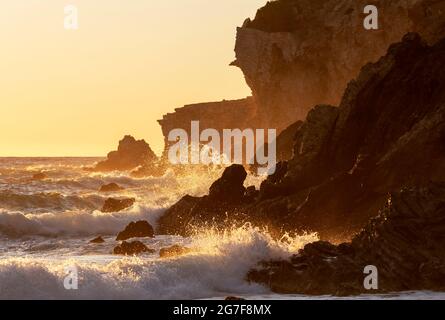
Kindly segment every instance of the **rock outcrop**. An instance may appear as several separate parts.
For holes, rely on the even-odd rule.
[[[142,253],[153,253],[156,251],[152,249],[149,249],[146,245],[139,241],[128,242],[124,241],[121,244],[116,246],[113,250],[113,254],[118,255],[125,255],[129,256],[138,255]]]
[[[174,246],[163,248],[161,249],[159,254],[160,256],[160,258],[170,258],[184,255],[189,253],[193,251],[191,248],[189,248],[179,245],[172,245]]]
[[[118,234],[116,239],[117,241],[131,239],[129,238],[142,237],[149,237],[153,238],[154,236],[154,230],[152,226],[146,221],[144,220],[140,220],[142,221],[132,222],[126,226],[126,228]]]
[[[189,195],[184,196],[180,201],[167,210],[158,222],[158,234],[174,234],[186,236],[193,234],[195,228],[198,228],[208,224],[212,226],[226,225],[227,223],[234,224],[238,221],[241,222],[245,220],[245,216],[237,210],[253,201],[252,193],[254,193],[251,188],[246,189],[243,184],[247,174],[243,166],[239,165],[233,165],[225,169],[221,178],[214,182],[210,188],[209,195],[201,197],[193,197]]]
[[[391,195],[386,205],[375,219],[371,220],[363,230],[349,243],[344,243],[336,246],[326,242],[318,242],[307,245],[296,255],[287,260],[264,262],[256,269],[250,271],[247,277],[250,281],[264,284],[270,287],[273,291],[281,293],[293,293],[317,295],[333,294],[338,295],[350,295],[371,292],[364,288],[364,271],[366,266],[376,266],[378,274],[378,290],[371,291],[376,293],[412,290],[445,290],[445,224],[445,183],[434,183],[423,187],[409,188]]]
[[[363,65],[378,59],[384,54],[390,44],[399,41],[406,32],[418,32],[430,45],[445,36],[445,2],[441,0],[419,0],[370,1],[332,0],[324,1],[302,0],[279,0],[268,2],[263,8],[259,9],[254,20],[247,19],[242,27],[238,28],[235,51],[236,59],[232,64],[239,67],[243,72],[255,99],[257,108],[254,123],[259,123],[262,127],[277,128],[279,132],[297,120],[304,120],[308,111],[315,105],[322,104],[338,105],[348,82],[357,75]],[[366,30],[362,24],[365,18],[364,7],[371,3],[379,9],[379,30]]]
[[[101,210],[102,212],[107,213],[113,212],[117,212],[121,211],[130,207],[135,203],[135,199],[133,198],[122,199],[108,198],[105,202]]]
[[[134,137],[127,135],[119,143],[118,150],[109,153],[106,160],[98,163],[96,165],[92,170],[105,172],[110,171],[125,171],[132,170],[144,165],[157,162],[157,156],[151,149],[148,143],[143,140],[136,140]]]
[[[99,192],[116,192],[124,190],[124,188],[115,183],[111,183],[101,186],[101,188],[99,190]]]
[[[397,191],[406,186],[419,186],[430,181],[445,181],[445,72],[445,39],[432,46],[427,45],[418,34],[409,33],[401,41],[391,46],[386,55],[377,62],[366,65],[357,78],[349,83],[339,107],[320,105],[311,110],[305,122],[297,129],[292,160],[278,164],[276,172],[262,183],[259,194],[246,202],[244,198],[238,203],[223,203],[211,200],[209,196],[202,198],[185,197],[170,209],[160,222],[168,227],[162,230],[174,233],[184,231],[183,226],[191,221],[195,224],[209,223],[215,220],[222,221],[222,217],[252,222],[258,225],[267,225],[272,232],[276,230],[279,235],[284,230],[295,232],[312,231],[318,232],[322,240],[328,240],[336,243],[348,240],[366,224],[386,201],[388,193]]]

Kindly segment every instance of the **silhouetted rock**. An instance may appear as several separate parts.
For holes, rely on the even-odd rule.
[[[130,207],[135,203],[135,199],[133,198],[122,199],[108,198],[105,202],[101,210],[103,212],[117,212],[121,211]]]
[[[88,242],[92,243],[97,244],[103,243],[106,241],[100,236],[98,237],[97,237],[93,239],[90,241]]]
[[[412,290],[445,290],[445,254],[443,250],[445,243],[445,183],[432,183],[425,187],[409,188],[391,195],[387,204],[376,218],[371,220],[367,225],[351,242],[336,246],[326,242],[317,242],[308,245],[289,260],[274,261],[261,263],[258,268],[250,271],[247,277],[250,281],[262,283],[278,293],[292,293],[322,295],[326,294],[351,295],[371,292],[364,288],[364,267],[372,265],[378,268],[378,290],[372,292],[388,292]]]
[[[212,184],[209,190],[209,197],[214,200],[234,203],[241,201],[245,193],[245,188],[243,185],[244,181],[247,176],[246,171],[242,165],[232,165],[226,169],[223,173],[222,177],[216,181]]]
[[[106,184],[102,186],[101,187],[99,191],[100,192],[115,192],[119,191],[124,190],[124,188],[115,183],[109,183],[111,184]]]
[[[118,150],[109,153],[106,160],[96,164],[94,171],[103,171],[103,172],[116,170],[121,171],[125,171],[134,169],[140,166],[148,164],[157,161],[157,157],[145,140],[136,140],[134,137],[127,135],[119,143]]]
[[[160,258],[169,258],[184,255],[189,253],[192,252],[192,249],[179,245],[174,245],[170,247],[162,248],[160,251]]]
[[[33,175],[32,178],[34,180],[43,180],[48,178],[46,174],[44,173],[37,173]]]
[[[120,255],[138,255],[142,253],[153,253],[156,251],[151,249],[150,249],[145,245],[142,242],[138,241],[129,242],[123,241],[121,244],[116,246],[113,250],[113,254]]]
[[[246,190],[243,184],[247,174],[243,166],[239,165],[233,165],[225,169],[221,178],[213,183],[208,196],[200,197],[185,196],[177,203],[165,212],[158,222],[158,233],[163,234],[176,234],[186,236],[192,234],[194,229],[209,223],[214,226],[223,225],[229,222],[232,224],[241,223],[246,217],[236,209],[241,208],[254,200],[257,193],[253,194],[253,190],[250,188],[250,193],[246,193]]]
[[[233,296],[229,296],[224,299],[227,301],[241,301],[246,300],[246,299],[238,297]]]
[[[125,240],[136,237],[149,237],[153,238],[154,236],[154,232],[153,228],[147,221],[141,220],[142,221],[132,222],[126,226],[126,228],[118,234],[116,240]]]

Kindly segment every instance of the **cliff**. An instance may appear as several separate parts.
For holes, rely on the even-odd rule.
[[[399,41],[406,32],[417,32],[429,43],[434,43],[445,34],[445,0],[411,0],[378,1],[324,0],[277,0],[269,3],[258,11],[254,20],[247,20],[242,27],[238,29],[235,49],[236,59],[232,64],[241,69],[257,103],[257,123],[264,127],[275,128],[281,131],[297,120],[304,120],[308,111],[315,105],[320,104],[338,105],[348,82],[357,75],[363,65],[376,60],[384,54],[391,43]],[[376,5],[379,10],[379,30],[365,30],[363,23],[365,16],[362,9],[369,4]]]

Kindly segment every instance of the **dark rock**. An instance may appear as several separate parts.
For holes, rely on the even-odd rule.
[[[160,251],[160,258],[169,258],[184,255],[189,253],[193,251],[192,249],[182,246],[178,245],[174,245],[170,247],[162,248]]]
[[[223,173],[222,177],[216,181],[212,184],[209,190],[209,197],[214,200],[235,203],[241,201],[245,193],[245,188],[243,185],[244,181],[247,176],[247,172],[242,165],[232,165],[226,169]]]
[[[113,254],[118,255],[138,255],[142,253],[153,253],[156,251],[151,249],[150,249],[145,245],[142,242],[138,241],[129,242],[123,241],[120,245],[116,246],[113,250]]]
[[[125,240],[136,237],[149,237],[153,238],[154,236],[154,232],[153,228],[147,221],[141,220],[142,221],[132,222],[126,226],[126,228],[118,234],[116,240],[120,241],[121,240]]]
[[[127,135],[119,143],[118,150],[109,153],[106,160],[96,164],[94,171],[100,171],[104,172],[117,170],[122,171],[132,170],[140,166],[148,164],[157,161],[157,157],[148,144],[143,140],[136,140],[134,137]]]
[[[391,195],[387,204],[376,218],[372,219],[367,225],[351,242],[336,246],[326,242],[317,242],[308,245],[288,261],[274,261],[261,263],[257,269],[250,271],[247,277],[250,281],[262,283],[269,286],[273,291],[281,293],[353,295],[363,293],[371,293],[363,287],[364,276],[363,271],[365,266],[374,265],[378,267],[379,289],[373,292],[389,292],[411,290],[436,290],[443,291],[445,287],[445,254],[442,249],[445,244],[445,183],[432,183],[425,187],[409,188]]]
[[[44,173],[37,173],[33,175],[32,178],[34,180],[43,180],[48,178],[46,174]]]
[[[98,237],[97,237],[93,239],[90,241],[88,242],[92,243],[97,244],[103,243],[106,241],[100,236]]]
[[[105,202],[101,210],[103,212],[117,212],[121,211],[130,207],[135,203],[135,199],[134,198],[122,199],[108,198]]]
[[[324,1],[302,0],[278,0],[268,1],[266,5],[258,10],[254,19],[246,21],[243,27],[237,29],[237,36],[235,48],[236,60],[232,65],[239,67],[242,71],[255,99],[257,105],[256,116],[251,122],[263,124],[262,128],[277,128],[279,132],[296,121],[305,119],[309,110],[315,105],[322,104],[338,105],[349,81],[355,77],[366,63],[378,60],[392,43],[399,41],[408,32],[417,32],[431,44],[445,36],[445,5],[444,1],[422,0],[408,2],[403,0],[383,1],[378,2],[379,12],[385,12],[379,16],[379,29],[376,33],[363,29],[363,8],[370,3],[366,0],[328,0]]]
[[[111,184],[107,184],[102,186],[101,187],[99,191],[100,192],[115,192],[119,191],[124,190],[124,188],[119,186],[118,184],[114,183],[109,183]]]

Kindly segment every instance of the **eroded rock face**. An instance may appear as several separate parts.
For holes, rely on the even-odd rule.
[[[126,228],[118,234],[116,239],[117,241],[131,239],[129,238],[140,237],[149,237],[153,238],[154,236],[154,230],[152,226],[146,221],[144,220],[140,220],[142,221],[132,222],[126,226]]]
[[[356,1],[344,0],[315,1],[311,0],[280,0],[271,2],[259,10],[253,22],[248,19],[238,30],[235,51],[237,60],[232,64],[241,68],[251,89],[257,105],[257,117],[255,121],[264,127],[277,128],[279,132],[297,120],[304,120],[308,111],[315,105],[322,104],[338,105],[348,82],[357,75],[364,64],[375,61],[384,54],[390,44],[398,41],[408,32],[418,32],[430,45],[445,36],[445,3],[440,0],[416,0],[372,1],[379,8],[379,30],[365,30],[363,23],[364,18],[363,9],[370,2],[363,0]]]
[[[416,34],[410,33],[405,36],[402,42],[392,45],[385,56],[375,63],[366,65],[356,80],[350,82],[339,107],[318,104],[308,115],[307,119],[298,129],[295,135],[295,145],[292,159],[278,164],[276,172],[263,183],[258,196],[237,203],[221,204],[206,197],[202,198],[186,197],[170,209],[166,231],[176,233],[175,223],[187,225],[188,221],[210,223],[216,216],[221,221],[221,216],[268,226],[270,230],[299,232],[310,231],[318,232],[321,239],[337,243],[350,240],[378,211],[386,201],[388,193],[397,191],[406,186],[418,186],[431,181],[445,181],[445,60],[445,39],[430,47]]]
[[[239,165],[233,165],[225,169],[221,178],[214,182],[209,191],[209,195],[201,197],[194,197],[187,195],[165,212],[158,222],[158,234],[172,234],[186,236],[193,234],[195,228],[206,226],[214,227],[237,224],[237,222],[241,223],[246,218],[238,209],[243,208],[249,203],[253,202],[255,191],[250,188],[247,191],[243,184],[247,174],[243,166]]]
[[[156,251],[152,249],[149,249],[146,245],[139,241],[128,242],[124,241],[119,245],[117,246],[113,249],[113,254],[120,255],[129,255],[129,256],[142,254],[143,253],[153,253]]]
[[[133,198],[122,199],[108,198],[105,202],[101,210],[101,211],[105,213],[108,212],[117,212],[121,211],[130,207],[135,203],[135,199]]]
[[[100,236],[98,237],[97,237],[89,241],[89,243],[98,244],[104,243],[106,241]]]
[[[127,135],[119,142],[118,150],[109,153],[106,160],[98,163],[93,170],[96,171],[124,171],[136,169],[137,167],[145,165],[148,163],[153,163],[157,161],[157,157],[145,140],[136,140],[134,137]]]
[[[256,269],[250,271],[247,277],[250,281],[262,283],[270,287],[273,291],[283,293],[295,293],[321,295],[327,294],[346,295],[369,293],[363,285],[365,267],[371,265],[376,266],[378,270],[378,290],[373,292],[384,292],[414,290],[445,290],[445,252],[443,248],[445,244],[445,183],[433,183],[424,187],[410,188],[392,194],[377,218],[371,220],[367,225],[351,242],[336,246],[326,242],[318,242],[310,244],[288,260],[264,262]]]

